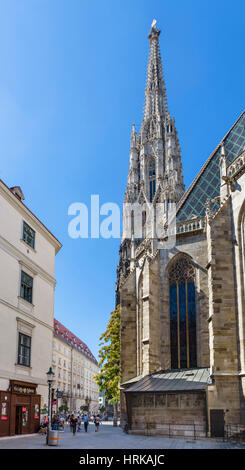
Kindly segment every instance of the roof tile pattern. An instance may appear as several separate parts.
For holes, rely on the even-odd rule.
[[[177,208],[177,221],[179,222],[191,219],[194,215],[197,217],[201,217],[205,216],[206,205],[205,205],[207,198],[212,199],[220,195],[220,180],[219,161],[221,149],[220,144],[212,155],[211,155],[190,187],[181,199]],[[223,139],[226,152],[227,163],[228,165],[243,151],[245,144],[245,110],[235,124]]]

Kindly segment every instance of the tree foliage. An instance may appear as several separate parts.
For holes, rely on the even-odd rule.
[[[114,402],[119,402],[120,398],[119,382],[120,368],[120,306],[117,307],[111,314],[110,319],[105,332],[101,335],[100,339],[101,343],[100,344],[101,348],[99,354],[100,361],[99,362],[100,372],[94,377],[97,383],[100,391],[105,391],[105,398]]]

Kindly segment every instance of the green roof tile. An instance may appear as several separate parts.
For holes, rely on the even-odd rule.
[[[220,182],[219,161],[221,148],[220,144],[207,161],[190,187],[183,196],[177,207],[177,222],[187,220],[195,216],[200,217],[205,216],[206,205],[205,205],[207,198],[212,199],[219,196],[220,188]],[[223,140],[225,145],[227,159],[227,163],[230,164],[242,151],[245,145],[245,110],[228,133]]]

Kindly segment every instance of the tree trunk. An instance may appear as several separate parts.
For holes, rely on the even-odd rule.
[[[113,418],[113,426],[117,426],[118,416],[118,404],[116,403],[117,404],[113,404],[113,409],[114,413]]]

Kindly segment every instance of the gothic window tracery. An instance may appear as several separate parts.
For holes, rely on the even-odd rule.
[[[168,274],[169,280],[170,306],[170,331],[171,353],[171,369],[195,367],[197,365],[196,352],[196,318],[195,295],[195,269],[190,259],[186,256],[182,256],[177,259],[175,263],[170,266]]]

